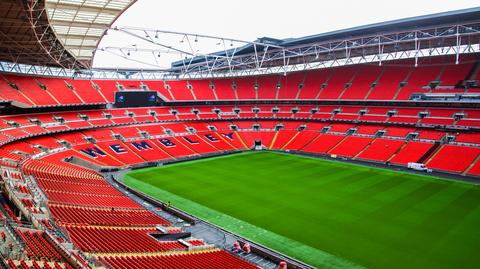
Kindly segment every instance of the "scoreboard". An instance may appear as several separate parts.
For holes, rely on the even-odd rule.
[[[155,106],[157,102],[157,91],[133,90],[129,90],[127,91],[121,91],[115,92],[115,106],[120,108],[129,107],[148,107]]]

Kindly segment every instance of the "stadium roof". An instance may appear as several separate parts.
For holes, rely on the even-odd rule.
[[[377,35],[386,35],[394,33],[403,33],[423,29],[436,28],[444,26],[448,27],[453,25],[480,22],[480,7],[472,8],[432,14],[372,24],[345,29],[314,35],[297,38],[277,39],[266,37],[260,38],[255,42],[281,47],[285,49],[294,49],[298,47],[307,46],[311,44],[325,43],[358,38]],[[259,46],[252,43],[238,48],[212,53],[212,56],[232,57],[232,52],[237,56],[252,54],[256,51],[264,49],[265,46]],[[182,66],[187,62],[191,65],[204,63],[208,64],[208,58],[202,56],[172,63],[172,68],[178,68]]]
[[[93,55],[98,43],[105,32],[122,12],[137,0],[41,0],[33,1],[11,0],[1,0],[0,5],[0,61],[43,66],[60,67],[70,69],[90,68]]]
[[[356,36],[372,35],[378,33],[387,33],[405,31],[422,28],[436,26],[458,24],[462,23],[478,21],[480,17],[480,7],[472,8],[445,12],[420,16],[389,21],[371,24],[335,31],[309,36],[299,38],[282,40],[282,45],[287,46],[311,42],[327,41],[337,39],[350,38]]]
[[[90,62],[94,51],[99,41],[105,32],[121,13],[137,0],[46,0],[46,7],[50,24],[55,32],[57,37],[68,51],[79,61],[86,62]]]

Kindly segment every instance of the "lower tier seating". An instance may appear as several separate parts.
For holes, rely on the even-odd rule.
[[[80,226],[67,225],[66,228],[69,233],[72,240],[82,251],[89,252],[112,253],[123,253],[146,252],[158,252],[178,250],[186,250],[186,247],[177,241],[158,241],[148,234],[153,233],[157,233],[155,229],[151,228],[118,228],[102,227]]]
[[[10,269],[63,269],[72,269],[72,267],[67,263],[52,262],[31,260],[16,260],[8,259],[7,261],[7,265],[8,265]]]
[[[62,223],[79,224],[99,225],[106,226],[151,226],[160,225],[167,226],[171,224],[168,221],[144,209],[133,210],[104,208],[72,206],[59,204],[50,204],[49,208],[57,221]]]
[[[427,164],[428,167],[435,169],[450,171],[460,173],[466,170],[469,165],[477,159],[480,153],[480,148],[470,147],[466,146],[444,145],[431,159]]]
[[[39,259],[60,261],[62,257],[46,239],[42,237],[42,232],[38,231],[28,230],[19,229],[18,232],[20,236],[24,241],[26,245],[26,253],[28,257]]]
[[[306,152],[319,153],[326,153],[336,145],[343,139],[344,139],[344,136],[338,135],[324,134],[322,134],[319,136],[309,144],[302,149],[302,150]]]
[[[398,164],[406,165],[409,162],[417,162],[432,148],[433,144],[429,143],[411,141],[407,143],[407,144],[400,152],[391,159],[391,163]]]
[[[372,141],[372,138],[368,137],[361,137],[349,136],[337,145],[336,147],[329,151],[329,154],[334,154],[339,156],[350,157],[354,157]]]
[[[375,161],[385,162],[406,142],[401,140],[394,140],[388,139],[378,138],[367,147],[363,152],[359,154],[358,158],[361,159]]]
[[[101,259],[114,268],[127,268],[150,269],[158,268],[159,269],[183,269],[187,268],[192,269],[226,269],[258,269],[259,267],[253,265],[243,260],[224,251],[215,250],[215,251],[193,253],[189,254],[175,254],[167,255],[145,256],[103,256]]]
[[[103,207],[110,208],[140,208],[142,207],[129,198],[123,195],[114,196],[110,195],[94,194],[88,194],[71,192],[67,192],[55,190],[49,190],[45,192],[50,202],[72,205],[89,206]]]

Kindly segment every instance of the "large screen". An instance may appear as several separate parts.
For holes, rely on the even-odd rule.
[[[142,90],[136,91],[127,91],[121,91],[115,92],[115,107],[147,107],[156,105],[157,97],[157,92],[153,91],[146,91]]]

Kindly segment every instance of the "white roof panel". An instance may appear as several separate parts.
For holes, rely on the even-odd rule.
[[[69,52],[78,60],[85,61],[90,61],[93,55],[93,51],[106,30],[120,14],[136,0],[46,0],[46,5],[49,21],[58,38]]]

